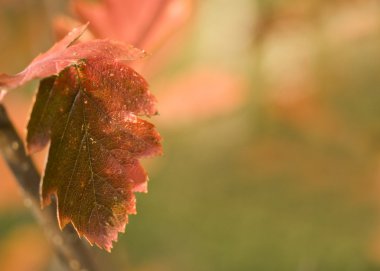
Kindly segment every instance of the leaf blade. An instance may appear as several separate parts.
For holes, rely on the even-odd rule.
[[[127,62],[137,60],[146,56],[146,52],[121,42],[109,40],[92,40],[83,42],[75,43],[80,37],[86,29],[88,24],[85,24],[74,29],[58,42],[50,49],[46,52],[38,56],[22,71],[14,75],[0,73],[0,90],[9,90],[20,86],[31,80],[39,78],[40,79],[59,74],[63,70],[68,67],[75,64],[79,61],[85,59],[99,59],[111,61]]]
[[[109,251],[119,232],[123,232],[128,219],[128,215],[136,213],[134,192],[145,192],[146,188],[147,176],[138,159],[147,156],[157,155],[161,153],[160,137],[152,124],[138,117],[140,115],[152,115],[156,113],[154,105],[155,100],[148,90],[148,86],[144,79],[124,63],[116,62],[96,58],[83,61],[62,71],[60,75],[41,82],[36,102],[28,127],[27,145],[30,150],[38,150],[47,144],[47,136],[51,141],[49,156],[42,183],[41,195],[43,207],[48,205],[53,194],[58,200],[58,217],[61,228],[71,222],[77,230],[79,235],[83,235],[90,242],[104,248]],[[51,85],[51,91],[47,93],[46,88]],[[38,100],[42,95],[43,99]]]

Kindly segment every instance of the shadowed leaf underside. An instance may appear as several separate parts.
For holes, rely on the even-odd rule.
[[[161,154],[160,137],[152,124],[138,117],[144,115],[148,116],[156,114],[154,104],[155,100],[148,90],[147,84],[143,78],[123,62],[107,61],[103,59],[88,59],[66,68],[57,76],[49,77],[41,81],[34,106],[28,126],[27,147],[30,152],[40,151],[50,142],[49,155],[41,187],[42,206],[50,204],[51,196],[55,196],[58,203],[58,217],[61,228],[71,222],[77,230],[79,235],[84,237],[91,243],[110,251],[113,241],[117,240],[118,232],[123,232],[128,219],[128,215],[136,213],[134,192],[146,192],[147,176],[139,161],[139,158]]]

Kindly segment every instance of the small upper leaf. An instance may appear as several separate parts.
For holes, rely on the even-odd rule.
[[[145,52],[121,42],[105,40],[95,40],[78,43],[74,43],[83,33],[88,25],[86,24],[74,29],[61,40],[57,43],[48,51],[38,56],[21,72],[15,75],[0,74],[0,89],[11,89],[19,86],[33,79],[40,78],[44,78],[57,74],[67,67],[76,63],[81,59],[94,58],[113,60],[124,60],[129,61],[138,59],[145,56]]]
[[[84,235],[88,241],[108,250],[112,249],[112,241],[116,240],[118,232],[123,231],[129,214],[135,213],[135,197],[133,193],[146,191],[147,175],[137,159],[146,156],[161,154],[160,137],[153,125],[137,116],[155,114],[154,98],[148,90],[146,81],[123,62],[113,61],[97,57],[90,57],[65,69],[57,76],[52,76],[41,81],[28,127],[27,144],[28,151],[38,151],[51,141],[49,155],[41,188],[42,206],[49,205],[52,194],[56,196],[58,203],[58,216],[61,228],[71,221],[80,235]]]

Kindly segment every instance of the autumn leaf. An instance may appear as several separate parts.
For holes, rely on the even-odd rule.
[[[62,58],[61,55],[76,39],[78,39],[85,30],[88,25],[82,25],[82,26],[75,28],[64,37],[61,41],[57,43],[50,49],[45,53],[38,56],[30,63],[28,67],[21,72],[15,75],[0,74],[0,88],[6,89],[10,89],[19,86],[32,79],[39,78],[43,78],[59,72],[66,67],[76,62],[77,58],[72,58],[68,59],[67,57]]]
[[[51,140],[49,155],[41,188],[42,206],[50,204],[52,194],[56,196],[58,203],[58,217],[61,228],[71,221],[79,235],[85,237],[90,243],[94,243],[110,251],[118,233],[123,231],[129,215],[135,213],[135,197],[133,192],[146,192],[147,175],[138,160],[142,157],[156,155],[161,153],[160,137],[152,124],[138,117],[140,115],[152,115],[156,113],[154,106],[154,98],[147,89],[147,84],[143,78],[124,63],[89,58],[67,68],[58,75],[47,78],[41,81],[28,127],[27,146],[30,151],[39,151]]]
[[[80,0],[72,1],[73,9],[81,21],[85,22],[89,21],[91,23],[89,27],[96,37],[101,38],[109,38],[126,42],[151,51],[166,37],[183,25],[189,18],[193,0],[103,0],[96,3]]]
[[[83,33],[86,30],[87,24],[74,29],[61,40],[57,43],[48,51],[38,56],[21,72],[15,75],[0,74],[0,89],[11,89],[19,86],[33,79],[40,78],[44,78],[57,74],[65,68],[78,62],[78,60],[90,58],[107,59],[111,61],[129,61],[142,58],[146,53],[143,51],[121,42],[109,40],[93,40],[84,42],[76,43],[75,42]]]
[[[41,201],[43,207],[50,204],[52,195],[56,197],[60,228],[71,222],[80,236],[84,236],[89,242],[110,251],[118,233],[123,231],[128,220],[128,215],[136,213],[134,192],[147,192],[147,174],[139,162],[140,158],[161,154],[160,137],[153,125],[140,117],[156,115],[155,98],[148,90],[147,82],[127,64],[146,56],[145,52],[121,42],[109,40],[94,40],[77,42],[88,25],[84,25],[75,29],[45,53],[41,54],[32,61],[25,70],[15,75],[0,74],[0,89],[10,89],[19,86],[32,79],[42,78],[28,125],[27,148],[30,153],[40,151],[50,142],[49,155],[41,183]]]

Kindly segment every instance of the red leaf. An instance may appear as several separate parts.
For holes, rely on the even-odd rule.
[[[56,74],[69,65],[73,64],[73,62],[67,59],[57,59],[71,44],[77,40],[86,29],[87,25],[83,25],[79,27],[74,29],[69,33],[65,37],[46,52],[38,56],[30,63],[28,67],[21,72],[15,75],[0,74],[0,88],[11,89],[23,84],[28,81],[35,78],[42,78],[47,77],[53,74]]]
[[[119,232],[123,232],[129,215],[135,213],[135,197],[133,192],[146,192],[147,175],[137,159],[142,157],[156,155],[161,153],[160,137],[153,125],[136,115],[155,115],[154,98],[147,89],[147,84],[143,78],[124,63],[110,59],[95,53],[95,57],[90,57],[67,68],[58,75],[47,78],[41,81],[34,108],[28,125],[27,146],[30,151],[38,151],[51,141],[48,159],[41,187],[42,204],[46,207],[50,202],[50,197],[55,194],[58,204],[58,216],[61,228],[71,222],[81,236],[109,251]],[[114,51],[106,51],[105,56],[110,55],[114,57],[119,54]]]
[[[45,78],[58,73],[67,67],[76,63],[81,59],[93,58],[104,59],[111,61],[130,61],[145,57],[145,52],[120,42],[105,40],[95,40],[73,44],[82,34],[85,30],[87,26],[86,24],[72,30],[72,31],[45,53],[38,56],[30,63],[26,69],[16,75],[0,74],[0,89],[11,89],[19,86],[33,79],[40,78]]]
[[[90,28],[97,38],[109,38],[123,41],[148,50],[152,50],[163,38],[181,26],[188,18],[190,14],[191,6],[190,0],[104,0],[99,3],[89,3],[86,1],[73,1],[73,7],[82,22],[90,22]]]
[[[120,42],[108,40],[94,40],[75,43],[87,27],[84,25],[75,29],[45,53],[35,58],[25,70],[15,75],[0,74],[0,89],[11,89],[35,78],[44,78],[41,82],[28,126],[27,145],[29,152],[39,151],[51,141],[48,158],[41,186],[42,207],[50,204],[51,196],[55,195],[58,205],[58,217],[61,228],[71,221],[80,236],[84,236],[91,244],[95,243],[109,251],[119,232],[123,231],[128,220],[128,215],[136,213],[134,192],[146,192],[147,176],[139,161],[143,157],[161,154],[160,137],[152,124],[138,117],[142,115],[150,116],[156,114],[155,99],[148,89],[147,82],[126,63],[142,58],[146,52]]]

